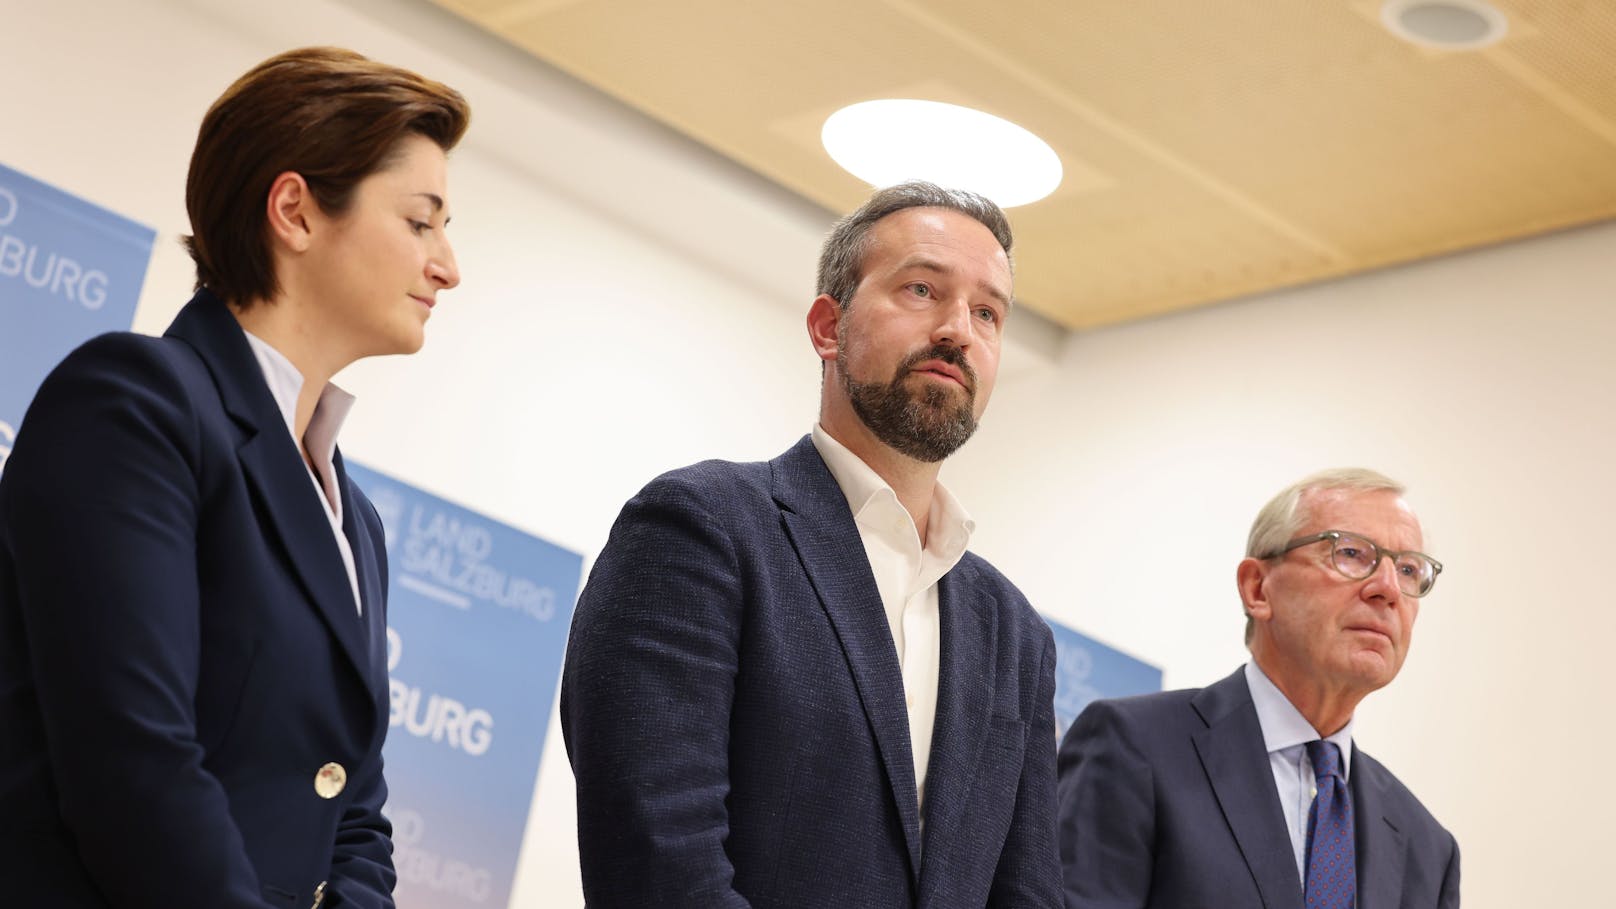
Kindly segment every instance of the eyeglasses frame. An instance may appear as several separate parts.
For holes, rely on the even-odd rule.
[[[1371,539],[1359,533],[1335,530],[1329,530],[1295,539],[1263,560],[1276,559],[1298,548],[1327,540],[1332,541],[1332,556],[1336,543],[1344,536],[1350,536],[1368,543],[1375,553],[1375,560],[1367,574],[1357,578],[1353,578],[1337,566],[1334,558],[1330,559],[1330,565],[1339,574],[1351,580],[1365,580],[1372,577],[1385,557],[1391,555],[1394,566],[1398,558],[1407,555],[1417,555],[1430,562],[1434,569],[1430,587],[1422,593],[1411,593],[1398,585],[1400,591],[1412,597],[1421,598],[1429,594],[1443,570],[1443,563],[1420,551],[1398,551],[1386,549]]]

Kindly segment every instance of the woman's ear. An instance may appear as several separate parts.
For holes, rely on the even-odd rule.
[[[303,252],[308,249],[313,226],[313,215],[319,215],[319,209],[304,178],[296,172],[288,171],[276,176],[268,193],[266,219],[272,242],[292,252]]]

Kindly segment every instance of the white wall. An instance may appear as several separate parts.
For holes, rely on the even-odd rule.
[[[1234,573],[1255,510],[1284,484],[1320,467],[1356,464],[1376,467],[1406,482],[1425,526],[1427,549],[1448,567],[1422,609],[1409,661],[1394,684],[1366,700],[1358,713],[1357,741],[1390,766],[1459,837],[1467,907],[1577,906],[1595,904],[1605,870],[1593,851],[1615,802],[1598,766],[1616,747],[1610,724],[1616,605],[1605,571],[1616,492],[1610,467],[1616,429],[1611,390],[1616,387],[1616,225],[1606,225],[1072,338],[1048,374],[1000,390],[982,434],[950,466],[951,484],[977,513],[979,546],[1046,612],[1164,668],[1168,687],[1199,686],[1224,675],[1245,657]]]
[[[1243,659],[1233,572],[1252,513],[1276,488],[1317,467],[1354,462],[1377,467],[1410,482],[1432,552],[1450,567],[1427,605],[1404,675],[1360,710],[1360,743],[1389,763],[1460,837],[1469,907],[1586,905],[1598,890],[1593,805],[1613,806],[1597,765],[1616,743],[1603,720],[1614,690],[1603,667],[1616,625],[1611,594],[1596,584],[1616,489],[1599,468],[1616,438],[1608,390],[1616,386],[1616,272],[1608,264],[1616,228],[1607,226],[1066,339],[1023,312],[1011,322],[1012,348],[984,429],[945,474],[979,520],[977,544],[1053,616],[1164,667],[1169,686],[1206,684]],[[266,55],[297,44],[340,43],[456,85],[474,104],[473,128],[450,168],[455,240],[465,281],[436,311],[422,355],[360,364],[341,380],[361,398],[343,438],[351,456],[593,557],[620,503],[655,472],[705,457],[767,458],[801,434],[813,418],[819,373],[801,328],[818,241],[830,217],[428,7],[408,0],[294,0],[262,5],[210,0],[0,2],[0,161],[159,228],[159,240],[135,327],[160,332],[187,297],[192,273],[176,239],[186,228],[182,182],[196,126],[208,103],[237,75]],[[570,771],[553,721],[512,905],[579,905]]]

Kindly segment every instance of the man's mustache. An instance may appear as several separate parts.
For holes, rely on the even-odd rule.
[[[896,378],[900,380],[921,363],[934,360],[943,362],[958,369],[964,377],[966,389],[974,394],[977,382],[976,373],[969,363],[964,353],[958,346],[938,344],[929,348],[918,351],[906,358],[898,367]]]

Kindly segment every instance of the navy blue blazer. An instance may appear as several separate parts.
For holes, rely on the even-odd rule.
[[[1242,669],[1207,688],[1093,702],[1068,731],[1059,753],[1060,846],[1067,909],[1120,909],[1126,907],[1237,909],[1304,909],[1304,896],[1256,711]],[[1355,809],[1358,909],[1447,909],[1459,906],[1459,852],[1454,838],[1384,766],[1354,746],[1349,785]]]
[[[27,414],[0,482],[0,879],[6,905],[66,907],[309,907],[322,880],[326,906],[390,907],[394,880],[380,751],[387,725],[384,534],[377,515],[337,461],[346,535],[354,551],[363,606],[362,621],[325,512],[242,330],[224,305],[205,290],[189,302],[162,339],[123,333],[100,336],[77,349],[46,379]],[[333,799],[316,792],[316,774],[330,762],[344,768],[347,782]]]
[[[846,498],[807,437],[768,463],[705,462],[657,478],[626,505],[593,569],[574,616],[560,696],[563,731],[577,782],[579,842],[585,896],[590,907],[905,907],[1059,906],[1054,820],[1053,642],[1051,632],[1011,583],[971,553],[940,581],[940,680],[922,829],[900,668],[885,612]]]

